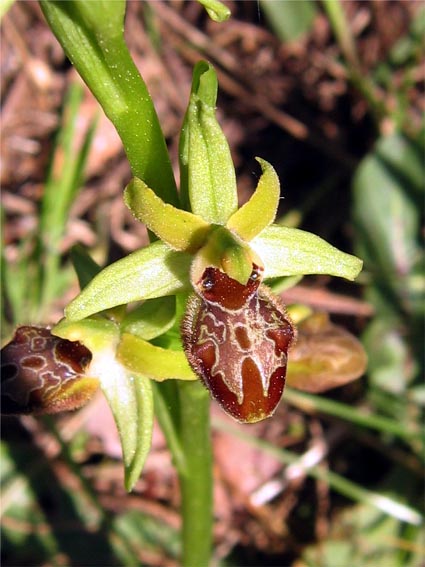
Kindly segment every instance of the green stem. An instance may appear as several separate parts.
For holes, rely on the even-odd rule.
[[[182,542],[183,546],[182,567],[206,567],[210,564],[213,520],[211,431],[209,413],[210,399],[208,391],[198,382],[187,382],[179,381],[180,409],[180,431],[182,446],[185,456],[186,464],[185,471],[180,473],[180,480],[182,504]]]
[[[115,126],[122,140],[133,174],[142,179],[164,200],[177,206],[178,198],[173,173],[165,141],[154,106],[146,86],[135,65],[126,46],[123,34],[123,24],[125,5],[123,1],[105,2],[98,0],[87,2],[79,0],[69,0],[65,2],[58,2],[51,0],[41,0],[40,4],[49,25],[60,42],[66,54],[101,105],[105,113]]]
[[[186,470],[186,462],[179,434],[179,413],[175,401],[178,396],[178,388],[175,380],[168,380],[161,383],[153,383],[153,388],[155,404],[155,414],[165,438],[173,459],[173,463],[177,470],[180,476],[184,474]]]

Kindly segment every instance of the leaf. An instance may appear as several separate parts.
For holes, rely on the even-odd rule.
[[[215,106],[217,91],[217,78],[213,67],[203,60],[194,67],[191,95],[182,130],[179,152],[180,156],[181,187],[182,199],[184,206],[210,223],[225,224],[229,218],[237,209],[237,194],[235,172],[228,143],[215,117]]]
[[[354,180],[354,217],[356,225],[356,233],[357,249],[365,262],[365,266],[373,276],[374,286],[387,304],[387,311],[412,308],[409,304],[416,294],[414,287],[417,283],[409,275],[422,256],[418,245],[419,233],[419,209],[423,196],[416,204],[413,197],[418,191],[419,176],[417,172],[417,154],[412,145],[406,143],[400,134],[379,140],[374,152],[364,159],[357,170]],[[399,151],[403,154],[403,162],[400,161]]]
[[[267,162],[260,158],[256,158],[260,164],[263,172],[255,191],[247,203],[246,203],[232,215],[227,223],[227,228],[234,231],[243,239],[249,241],[253,238],[274,221],[276,214],[280,196],[280,185],[278,177],[272,166]]]
[[[71,249],[70,256],[79,281],[80,287],[82,289],[101,271],[101,267],[95,262],[81,245],[76,245]]]
[[[124,333],[118,346],[117,353],[118,360],[130,371],[142,373],[157,381],[162,381],[168,379],[193,380],[197,379],[191,369],[183,351],[174,351],[156,346],[140,338],[128,333]]]
[[[143,304],[127,314],[120,326],[122,332],[126,332],[139,337],[145,340],[150,340],[159,336],[165,333],[174,325],[176,318],[176,305],[175,296],[163,297],[150,300],[143,302]]]
[[[230,9],[221,2],[217,0],[198,0],[200,4],[204,6],[209,16],[213,21],[220,22],[226,21],[230,17],[231,13]]]
[[[177,208],[161,200],[142,180],[134,178],[125,189],[124,196],[125,203],[137,219],[146,224],[148,228],[173,249],[188,252],[194,252],[201,247],[212,227],[200,217],[189,212]]]
[[[172,251],[163,242],[155,242],[147,247],[143,248],[116,262],[102,270],[68,306],[65,311],[68,320],[79,320],[106,309],[131,302],[163,296],[170,295],[189,287],[188,276],[190,265],[191,257],[185,253]]]
[[[299,0],[295,1],[279,0],[270,1],[268,0],[262,0],[260,5],[270,25],[276,35],[283,41],[290,41],[298,38],[310,30],[316,13],[316,3],[309,0]]]
[[[264,230],[249,243],[265,265],[264,277],[269,278],[305,274],[326,274],[345,278],[353,281],[362,269],[362,262],[359,258],[341,251],[334,247],[318,236],[301,230],[273,225]]]
[[[363,336],[364,344],[370,356],[370,364],[368,372],[370,383],[385,391],[390,392],[396,396],[406,396],[408,386],[418,369],[410,354],[401,323],[395,318],[391,319],[381,316],[370,323]]]

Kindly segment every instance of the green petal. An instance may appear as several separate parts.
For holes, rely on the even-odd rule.
[[[197,379],[190,367],[185,355],[182,351],[175,351],[161,348],[128,333],[124,333],[119,344],[117,351],[117,358],[129,371],[140,372],[157,381],[162,381],[168,379],[194,380]]]
[[[249,241],[253,238],[274,221],[276,214],[280,196],[280,185],[278,177],[272,166],[267,162],[260,158],[256,158],[260,164],[263,172],[256,189],[249,201],[231,216],[226,226],[238,234],[243,239]]]
[[[302,274],[326,274],[345,278],[353,281],[361,271],[363,262],[355,256],[342,252],[314,234],[296,229],[271,225],[249,243],[263,261],[265,268],[264,277],[269,278]]]
[[[180,152],[181,194],[184,206],[210,223],[225,224],[229,218],[237,209],[237,193],[235,172],[228,143],[215,117],[215,106],[217,91],[217,80],[214,68],[204,61],[200,61],[195,67],[193,75],[192,91],[182,130],[179,152]]]
[[[134,178],[125,189],[124,200],[136,218],[142,222],[163,241],[176,250],[191,252],[195,251],[201,247],[210,229],[210,225],[198,216],[165,203],[140,179]]]
[[[135,301],[170,295],[189,287],[188,275],[191,261],[191,256],[182,252],[171,251],[163,242],[156,242],[135,252],[102,270],[88,285],[68,306],[65,311],[68,320],[78,320],[109,308]]]

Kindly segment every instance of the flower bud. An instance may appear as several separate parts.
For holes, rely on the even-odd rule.
[[[259,268],[254,263],[252,273],[246,285],[241,284],[216,268],[208,267],[195,287],[197,294],[190,297],[182,326],[182,339],[186,355],[192,368],[225,411],[240,422],[256,422],[272,415],[280,400],[284,389],[287,363],[287,352],[295,336],[295,330],[283,305],[261,281]]]
[[[50,414],[78,408],[88,401],[98,386],[98,379],[85,376],[85,371],[92,358],[91,352],[79,342],[74,342],[52,335],[49,329],[31,326],[22,326],[17,329],[13,338],[1,351],[1,413],[6,415],[15,414]]]

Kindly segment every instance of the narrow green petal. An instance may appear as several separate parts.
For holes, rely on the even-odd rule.
[[[314,234],[297,229],[272,225],[260,233],[250,244],[263,261],[265,268],[264,277],[269,278],[302,274],[325,274],[345,278],[353,281],[361,271],[363,263],[359,258],[341,251]]]
[[[154,345],[140,338],[128,333],[124,333],[119,344],[117,351],[117,359],[130,371],[142,373],[157,381],[162,381],[168,379],[195,380],[196,376],[191,369],[183,351],[175,351],[162,348]]]
[[[243,239],[249,241],[252,239],[274,221],[278,206],[280,195],[280,186],[279,179],[273,167],[267,162],[260,158],[256,158],[260,164],[263,172],[255,191],[247,203],[246,203],[231,216],[226,226],[238,234]]]
[[[210,229],[210,225],[198,216],[165,203],[140,179],[134,178],[125,189],[124,200],[136,218],[142,222],[163,241],[176,250],[191,252],[195,251],[201,247]]]
[[[191,256],[182,252],[171,251],[168,246],[161,242],[155,242],[147,247],[143,248],[112,264],[100,272],[68,306],[65,311],[68,320],[79,320],[106,309],[135,301],[163,296],[172,295],[189,287],[189,272],[191,260]]]

